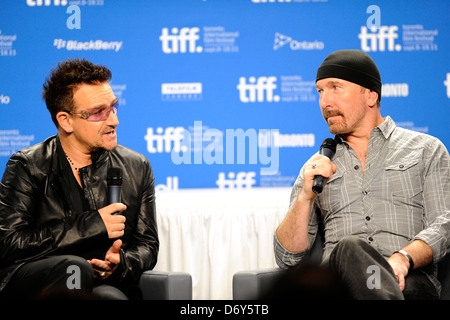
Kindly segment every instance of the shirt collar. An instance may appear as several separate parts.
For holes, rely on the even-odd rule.
[[[372,132],[375,130],[381,132],[385,139],[388,139],[397,126],[390,116],[386,116],[381,124],[372,130]],[[335,139],[338,143],[343,143],[345,142],[345,138],[341,135],[337,135],[336,134]]]
[[[382,133],[386,140],[387,139],[388,139],[394,130],[395,130],[396,126],[395,122],[392,120],[390,116],[386,116],[384,119],[383,123],[381,123],[378,127],[374,128],[377,129]]]

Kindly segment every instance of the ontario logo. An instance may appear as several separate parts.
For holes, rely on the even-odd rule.
[[[324,50],[325,46],[324,42],[316,40],[314,41],[300,41],[296,40],[289,36],[276,32],[273,45],[273,50],[277,50],[283,47],[288,45],[289,48],[294,51],[301,50]]]

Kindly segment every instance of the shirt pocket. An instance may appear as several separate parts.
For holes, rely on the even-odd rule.
[[[391,163],[385,167],[386,178],[386,186],[387,196],[391,201],[397,221],[405,221],[408,225],[409,235],[413,236],[420,231],[423,225],[423,182],[421,176],[421,155],[413,152],[407,159],[399,159]]]
[[[345,197],[341,195],[344,178],[344,172],[338,169],[331,179],[327,181],[326,185],[323,189],[322,193],[318,195],[317,200],[319,202],[319,206],[321,210],[322,216],[324,219],[326,221],[330,214],[335,213],[341,209],[342,209],[342,201]]]
[[[423,189],[420,172],[420,158],[414,158],[404,161],[399,161],[393,164],[388,165],[385,169],[387,178],[388,187],[391,192],[392,196],[409,199],[416,197],[418,194],[422,193]]]

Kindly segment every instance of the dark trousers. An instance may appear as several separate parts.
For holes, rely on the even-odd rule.
[[[83,258],[71,255],[62,255],[45,258],[37,261],[27,263],[17,270],[2,293],[5,298],[16,299],[93,299],[116,300],[126,300],[127,296],[122,291],[112,286],[98,283],[94,278],[94,274],[92,266]]]
[[[424,273],[417,270],[413,270],[409,272],[405,279],[405,288],[403,292],[401,291],[394,273],[386,259],[372,246],[360,238],[354,237],[349,237],[340,241],[333,250],[330,256],[329,263],[330,268],[335,271],[337,275],[342,281],[352,298],[357,299],[438,299],[438,295],[434,286]]]
[[[319,266],[307,258],[294,267],[280,273],[279,277],[275,283],[262,293],[261,298],[266,299],[286,300],[291,299],[299,301],[306,300],[374,300],[435,299],[439,298],[434,286],[424,273],[419,270],[410,271],[406,277],[405,290],[401,291],[395,275],[387,260],[372,246],[360,238],[354,237],[349,237],[340,241],[333,250],[329,259],[328,264],[324,263]]]

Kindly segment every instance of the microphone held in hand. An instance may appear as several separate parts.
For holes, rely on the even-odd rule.
[[[121,191],[123,179],[122,178],[122,169],[118,167],[112,167],[108,168],[107,176],[108,196],[108,202],[109,204],[121,202]],[[113,214],[119,214],[117,213],[119,212],[115,213]]]
[[[336,142],[333,138],[328,138],[323,141],[323,142],[320,148],[320,152],[319,153],[327,157],[331,160],[333,157],[335,153],[336,149]],[[316,175],[314,178],[314,181],[312,189],[314,193],[319,194],[322,192],[324,185],[326,181],[326,178],[320,175]]]

